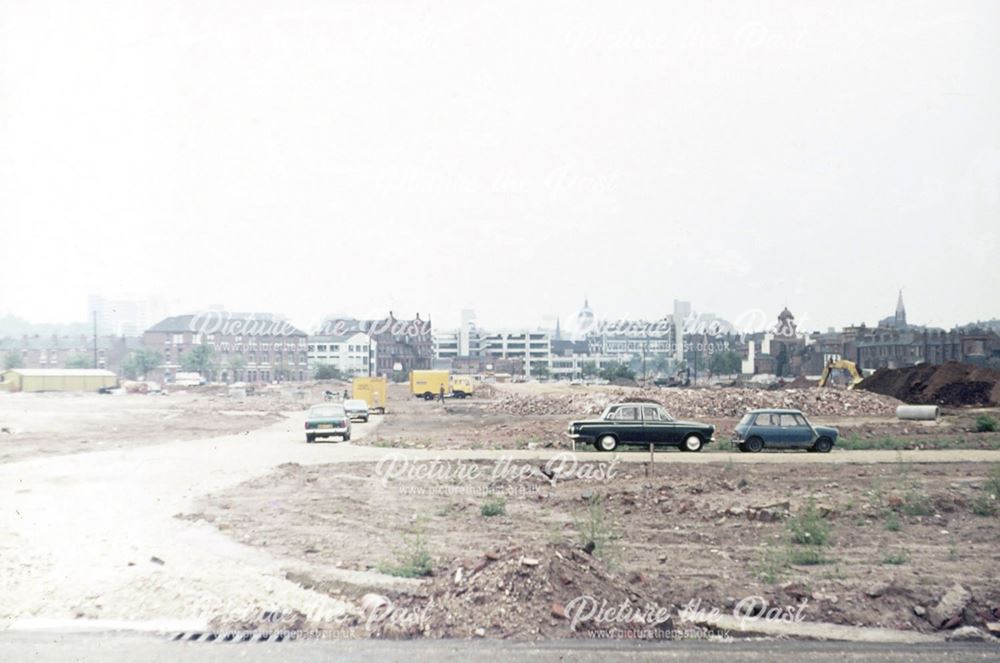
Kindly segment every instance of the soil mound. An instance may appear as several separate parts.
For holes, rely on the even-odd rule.
[[[636,637],[658,638],[671,630],[673,621],[667,611],[660,610],[650,582],[641,573],[623,577],[609,571],[601,561],[580,549],[562,545],[538,549],[511,548],[477,558],[456,560],[435,571],[435,576],[419,596],[399,595],[390,600],[404,612],[420,612],[423,624],[401,629],[390,621],[376,632],[376,637],[491,637],[495,638],[580,637],[591,629],[614,627],[641,631]],[[613,623],[596,623],[594,607],[620,609]]]
[[[880,369],[861,383],[857,388],[897,398],[905,403],[955,406],[991,406],[1000,405],[1000,371],[958,362],[948,362],[938,366],[925,364],[899,369]]]

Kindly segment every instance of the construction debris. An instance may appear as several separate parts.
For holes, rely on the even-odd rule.
[[[894,397],[906,403],[917,404],[959,406],[1000,406],[1000,371],[988,368],[954,362],[949,362],[941,365],[921,364],[916,366],[897,369],[880,369],[858,385],[858,389]]]
[[[490,637],[494,638],[533,637],[561,638],[582,636],[594,628],[629,628],[637,630],[637,638],[670,637],[672,606],[661,606],[654,593],[608,570],[602,562],[579,548],[560,544],[547,547],[508,547],[499,555],[487,553],[476,559],[456,559],[449,566],[474,569],[460,586],[452,582],[453,573],[449,567],[436,574],[418,595],[401,594],[391,599],[401,612],[420,613],[423,622],[406,631],[390,623],[376,625],[376,637]],[[613,623],[602,623],[597,616],[601,607],[606,613],[610,606],[627,617]]]
[[[532,396],[506,392],[484,405],[488,412],[521,415],[565,415],[574,416],[599,414],[610,403],[626,401],[644,401],[660,403],[676,418],[739,418],[749,410],[760,408],[784,408],[799,409],[809,415],[826,416],[857,415],[892,415],[900,402],[894,398],[870,392],[812,388],[808,389],[764,390],[743,388],[699,389],[662,388],[626,389],[611,388],[598,392],[593,391],[577,394]]]

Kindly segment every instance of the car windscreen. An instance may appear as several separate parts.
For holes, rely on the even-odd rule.
[[[737,425],[741,426],[748,425],[753,421],[754,413],[746,413]]]
[[[345,411],[342,407],[336,406],[324,406],[311,408],[308,415],[311,418],[333,418],[345,416]]]
[[[344,408],[357,409],[363,409],[367,408],[367,403],[362,400],[347,400],[344,404]]]

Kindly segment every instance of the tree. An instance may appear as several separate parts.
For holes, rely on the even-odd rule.
[[[76,369],[81,369],[92,368],[92,359],[86,355],[80,354],[76,354],[67,358],[64,364],[65,368]]]
[[[663,374],[669,371],[670,366],[670,362],[669,358],[663,355],[657,355],[652,359],[651,366],[652,372],[656,374]]]
[[[129,356],[123,363],[122,368],[125,375],[130,379],[143,379],[151,372],[162,365],[163,358],[160,352],[150,349],[143,348],[132,353]]]
[[[338,380],[343,379],[343,375],[339,368],[335,366],[327,364],[318,364],[315,370],[315,379],[320,380],[333,379]]]
[[[612,362],[603,367],[600,371],[600,377],[607,380],[612,381],[618,379],[635,380],[635,374],[628,366],[616,362]]]
[[[239,354],[234,354],[227,359],[227,367],[230,372],[232,381],[236,381],[238,373],[245,367],[245,360],[243,356]]]
[[[708,363],[709,371],[713,374],[719,374],[728,375],[740,372],[742,359],[738,353],[730,351],[712,353]]]
[[[181,365],[184,371],[196,372],[203,377],[207,376],[211,373],[212,365],[212,349],[207,345],[199,345],[181,357]]]
[[[9,370],[23,367],[23,358],[20,352],[12,351],[6,354],[4,360],[4,368]]]
[[[537,364],[531,364],[531,372],[532,376],[536,378],[542,380],[550,378],[550,372],[548,367],[544,364],[539,363]]]
[[[593,377],[597,376],[599,372],[597,368],[596,362],[590,361],[586,361],[581,366],[581,372],[582,376],[586,378]]]

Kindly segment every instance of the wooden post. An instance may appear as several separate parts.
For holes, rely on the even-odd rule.
[[[647,476],[653,476],[654,450],[654,444],[650,442],[649,446],[650,458],[648,469],[647,472]]]

